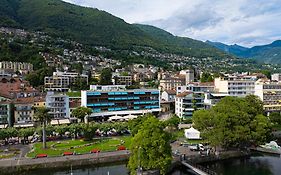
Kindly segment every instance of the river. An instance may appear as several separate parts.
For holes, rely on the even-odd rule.
[[[203,164],[203,166],[207,167],[212,170],[216,172],[220,175],[277,175],[281,175],[281,159],[280,157],[258,154],[256,154],[248,158],[243,158],[226,160],[212,163]],[[73,175],[129,175],[126,167],[126,163],[121,163],[119,164],[111,164],[96,166],[88,166],[76,168],[73,168]],[[70,167],[65,169],[37,170],[24,173],[21,173],[21,175],[70,175]],[[191,175],[184,167],[180,167],[169,175]]]

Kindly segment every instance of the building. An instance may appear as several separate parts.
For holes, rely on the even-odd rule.
[[[273,82],[269,80],[263,79],[259,79],[255,84],[255,95],[259,97],[263,102],[263,106],[264,110],[267,114],[268,115],[273,112],[281,112],[281,82]]]
[[[161,96],[161,100],[163,101],[170,102],[174,102],[175,101],[176,91],[174,90],[164,90],[166,91],[162,92]]]
[[[227,93],[210,92],[209,92],[205,92],[205,93],[204,103],[205,109],[209,109],[214,106],[223,98],[229,96],[229,94]]]
[[[33,71],[33,65],[29,63],[18,62],[14,62],[2,61],[4,62],[0,62],[0,72],[1,70],[3,71],[11,73],[16,73],[17,71],[21,73],[22,74],[26,74]]]
[[[175,113],[179,118],[183,119],[187,119],[192,117],[194,111],[197,110],[204,109],[204,95],[201,94],[203,93],[199,93],[188,91],[178,94],[177,95],[175,99]]]
[[[148,113],[158,113],[160,110],[160,94],[159,90],[155,89],[138,89],[128,90],[123,86],[115,86],[113,85],[109,86],[105,86],[91,85],[89,91],[81,91],[81,105],[92,109],[93,113],[92,112],[91,117],[97,120],[101,120],[108,117],[118,115],[118,116],[133,115],[142,115]]]
[[[277,82],[281,81],[281,74],[280,73],[276,73],[271,75],[271,80],[274,81],[279,81]]]
[[[178,86],[176,90],[177,90],[176,92],[177,94],[182,93],[186,91],[199,92],[203,93],[208,92],[214,91],[214,89],[215,87],[213,82],[203,82],[205,83],[197,82],[193,82],[191,83],[190,83],[186,85],[182,86]]]
[[[77,97],[73,97],[69,96],[69,101],[70,115],[71,116],[72,111],[77,108],[81,106],[81,96]]]
[[[128,76],[117,75],[113,77],[113,84],[116,85],[122,85],[131,86],[133,84],[133,80],[132,76],[128,75]]]
[[[53,92],[48,92],[46,96],[46,107],[50,110],[49,113],[51,115],[52,119],[56,120],[65,119],[69,119],[70,117],[69,101],[69,97],[65,95],[57,94],[56,94]]]
[[[34,126],[34,111],[33,107],[34,103],[34,98],[32,97],[28,97],[30,98],[19,98],[14,101],[14,117],[15,121],[14,122],[14,127],[30,127]]]
[[[0,129],[3,128],[5,128],[9,126],[12,126],[12,105],[10,100],[2,97],[0,97]]]
[[[215,78],[215,91],[223,93],[227,93],[231,96],[244,97],[255,93],[255,83],[257,79],[257,76],[255,75],[231,75],[227,76],[218,78]]]
[[[181,75],[185,75],[186,80],[186,84],[188,84],[194,82],[194,70],[190,69],[186,70],[181,70],[180,73]]]
[[[66,92],[70,89],[68,88],[79,79],[87,84],[88,84],[88,75],[81,74],[81,75],[75,72],[62,72],[56,71],[58,72],[53,72],[53,76],[47,77],[44,78],[44,82],[45,90],[48,91]]]
[[[166,78],[168,79],[164,79],[160,80],[159,88],[161,91],[170,90],[176,90],[178,86],[180,86],[184,85],[185,82],[182,79],[178,78]]]

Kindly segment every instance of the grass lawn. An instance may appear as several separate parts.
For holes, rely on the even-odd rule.
[[[94,139],[91,141],[77,140],[73,140],[55,141],[47,142],[47,149],[42,149],[42,143],[38,143],[34,144],[33,149],[34,147],[34,151],[29,152],[26,157],[34,157],[38,154],[46,154],[49,156],[60,156],[65,152],[74,152],[80,154],[88,153],[92,150],[94,149],[98,149],[102,151],[102,152],[109,151],[114,151],[116,150],[118,146],[123,145],[127,148],[129,148],[129,147],[131,143],[131,136],[124,136],[120,137],[104,138],[98,139]],[[122,144],[121,140],[123,140],[125,144]]]

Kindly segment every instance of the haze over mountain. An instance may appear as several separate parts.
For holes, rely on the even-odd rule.
[[[203,42],[183,37],[177,37],[165,31],[152,26],[129,24],[123,20],[112,15],[106,12],[91,8],[87,8],[67,3],[60,0],[0,0],[0,26],[23,28],[28,30],[39,31],[43,31],[53,35],[75,40],[84,44],[95,45],[103,45],[111,48],[124,49],[131,49],[135,47],[151,47],[161,52],[182,54],[193,57],[217,57],[215,58],[229,57],[229,55]]]
[[[269,63],[276,64],[281,64],[281,40],[277,40],[267,45],[256,46],[249,48],[237,45],[227,45],[219,42],[215,42],[207,41],[205,42],[221,50],[234,55],[238,57],[245,58],[251,58],[256,60],[259,62]]]

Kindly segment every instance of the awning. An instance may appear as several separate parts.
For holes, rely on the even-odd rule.
[[[71,124],[70,119],[58,119],[56,120],[51,120],[51,125],[55,125],[64,124],[70,124],[70,122]]]

